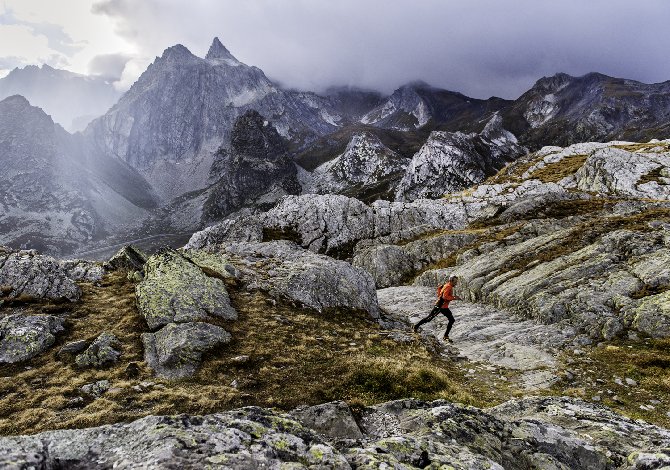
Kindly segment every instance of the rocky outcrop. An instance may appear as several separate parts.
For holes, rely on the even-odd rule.
[[[626,197],[670,200],[670,151],[661,152],[637,153],[629,152],[622,149],[608,147],[593,152],[575,175],[577,188],[583,191],[599,194],[609,194]]]
[[[469,208],[460,202],[420,200],[409,203],[397,203],[379,200],[369,206],[356,199],[340,195],[303,195],[285,197],[272,209],[256,216],[245,216],[210,227],[193,235],[186,248],[202,248],[225,242],[244,241],[269,241],[279,239],[292,240],[311,251],[341,258],[347,258],[351,256],[357,243],[363,240],[377,240],[381,243],[394,243],[441,229],[462,229],[476,213],[479,207]]]
[[[17,313],[7,315],[0,318],[0,363],[15,363],[27,360],[45,351],[55,343],[57,334],[64,331],[64,320],[50,315],[25,315]]]
[[[208,178],[214,183],[207,189],[207,198],[203,206],[202,222],[209,222],[222,219],[229,214],[245,206],[251,206],[269,209],[281,197],[288,194],[298,194],[301,188],[297,178],[297,168],[289,156],[287,143],[278,133],[274,126],[256,111],[250,110],[236,120],[231,133],[230,148],[220,148],[216,155]]]
[[[203,353],[217,346],[228,343],[231,339],[231,335],[222,328],[214,325],[198,322],[190,322],[180,324],[170,323],[155,333],[144,333],[142,337],[145,353],[145,360],[148,366],[152,368],[158,376],[174,379],[184,378],[193,375],[201,362]]]
[[[573,399],[548,397],[517,400],[486,410],[452,404],[445,401],[425,402],[409,399],[385,403],[361,410],[360,430],[353,429],[347,439],[324,437],[288,416],[260,408],[252,407],[206,416],[146,417],[131,423],[111,425],[87,429],[51,431],[32,436],[0,437],[0,466],[52,468],[65,462],[72,466],[92,468],[126,467],[161,468],[167,466],[184,468],[205,467],[238,469],[255,468],[425,468],[446,466],[462,469],[511,469],[542,468],[603,470],[613,468],[637,469],[662,467],[670,462],[665,450],[670,444],[670,431],[641,422],[630,420],[599,406]]]
[[[36,250],[13,251],[0,247],[0,284],[3,288],[0,296],[11,299],[20,297],[31,299],[65,299],[71,301],[77,301],[81,295],[81,290],[70,276],[66,265],[49,256],[40,255]]]
[[[132,245],[126,245],[110,258],[105,265],[105,269],[112,270],[143,271],[148,256],[138,248]]]
[[[230,304],[230,299],[224,284],[220,279],[208,276],[195,264],[176,251],[167,250],[149,258],[145,266],[145,278],[136,288],[136,293],[139,311],[144,317],[150,329],[155,329],[174,322],[178,323],[204,320],[211,316],[232,320],[237,319],[237,313]]]
[[[342,194],[356,197],[360,199],[368,199],[375,196],[384,196],[392,193],[409,163],[409,159],[404,157],[389,149],[372,132],[356,133],[351,139],[344,152],[333,159],[317,167],[309,176],[307,183],[303,185],[303,193],[330,194]]]
[[[423,146],[413,157],[407,168],[405,173],[396,190],[396,200],[409,201],[424,197],[437,198],[444,196],[445,194],[470,187],[493,175],[505,165],[526,153],[525,149],[517,143],[516,137],[502,127],[502,119],[496,114],[488,123],[480,134],[470,133],[433,131]]]
[[[359,244],[352,260],[352,264],[365,270],[372,275],[378,288],[384,288],[399,285],[411,279],[415,273],[435,262],[446,259],[463,247],[473,242],[479,238],[480,234],[463,232],[450,232],[440,235],[428,236],[400,245],[375,244],[371,243],[368,248],[364,242]]]
[[[297,302],[302,306],[320,311],[326,311],[330,309],[344,309],[366,311],[372,318],[378,318],[379,313],[374,282],[367,273],[342,261],[338,261],[326,256],[315,254],[287,241],[276,241],[264,243],[233,243],[219,247],[239,270],[241,279],[251,288],[259,288],[268,292],[274,297],[281,297]]]
[[[454,313],[456,321],[450,333],[455,346],[444,346],[445,354],[457,350],[459,355],[477,363],[482,363],[503,370],[517,371],[514,378],[519,387],[527,391],[534,391],[547,388],[559,380],[557,354],[570,346],[580,347],[584,341],[575,328],[568,324],[545,325],[534,321],[511,315],[507,311],[495,309],[490,306],[459,301],[455,301],[450,307]],[[403,286],[378,290],[378,299],[384,315],[384,320],[394,325],[405,325],[406,330],[429,314],[436,299],[436,285],[429,287]],[[431,322],[420,327],[420,333],[441,340],[447,325],[446,317],[440,316]],[[455,293],[461,293],[458,285]],[[440,284],[447,280],[441,279]]]

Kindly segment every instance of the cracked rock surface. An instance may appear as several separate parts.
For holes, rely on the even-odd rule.
[[[98,469],[109,468],[224,468],[367,469],[388,468],[405,469],[428,468],[485,469],[628,469],[661,468],[668,463],[669,430],[625,418],[606,409],[577,399],[543,397],[514,400],[490,409],[478,409],[443,401],[425,402],[411,399],[388,402],[362,409],[359,423],[341,436],[328,437],[318,433],[320,423],[303,419],[301,424],[292,416],[257,407],[251,407],[205,416],[150,416],[133,422],[86,429],[51,431],[31,436],[0,437],[0,467],[57,469],[65,462],[74,467]],[[335,403],[300,411],[304,414],[317,415],[329,408],[332,422],[344,423],[351,412],[340,404]]]

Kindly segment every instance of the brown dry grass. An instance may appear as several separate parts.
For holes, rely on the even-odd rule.
[[[545,166],[534,171],[530,175],[530,179],[538,179],[545,183],[554,182],[554,183],[574,174],[582,167],[589,155],[571,155],[564,158],[560,162],[546,164]]]
[[[458,364],[434,357],[419,341],[403,345],[387,339],[386,332],[364,315],[347,312],[318,313],[281,302],[274,303],[262,292],[245,292],[230,284],[231,299],[241,315],[236,322],[215,321],[232,333],[233,341],[208,355],[201,368],[192,378],[172,383],[155,379],[144,364],[140,334],[148,329],[135,306],[134,287],[121,272],[105,277],[101,286],[85,284],[82,302],[75,304],[35,304],[25,307],[25,312],[67,315],[67,331],[49,351],[23,364],[0,366],[0,435],[31,434],[49,429],[86,427],[132,420],[151,414],[206,414],[248,405],[268,406],[289,409],[300,404],[314,404],[337,399],[345,400],[355,406],[411,396],[428,399],[442,398],[480,406],[498,403],[509,397],[509,391],[502,389],[489,390],[485,383],[465,378]],[[77,369],[70,358],[60,358],[55,354],[63,343],[81,339],[94,339],[102,330],[116,334],[122,344],[122,360],[107,369]],[[69,400],[80,396],[80,386],[99,380],[110,380],[112,389],[96,400],[86,399],[80,406],[73,406]],[[138,378],[127,377],[125,370],[129,362],[136,362],[141,370]],[[142,381],[154,381],[157,385],[141,391],[134,389]],[[251,359],[245,363],[235,362],[234,357],[247,354]],[[237,380],[237,389],[230,385]]]
[[[670,417],[666,414],[670,409],[670,339],[659,340],[643,339],[635,341],[625,340],[614,341],[603,347],[595,347],[588,349],[584,355],[563,354],[562,360],[564,367],[576,373],[572,379],[565,378],[547,393],[572,396],[590,400],[597,395],[601,397],[601,402],[616,411],[635,419],[640,419],[666,427],[670,427]],[[651,400],[657,400],[662,403],[653,405],[654,410],[643,410],[639,406],[651,404]],[[627,385],[624,378],[630,378],[636,381],[637,385]],[[616,377],[620,378],[624,385],[614,383]]]

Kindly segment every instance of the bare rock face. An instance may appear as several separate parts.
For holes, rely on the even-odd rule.
[[[174,250],[167,250],[149,258],[145,267],[145,278],[136,288],[138,307],[152,330],[174,322],[204,321],[209,315],[231,320],[237,318],[237,313],[230,304],[230,300],[224,284],[220,279],[207,276],[198,266]]]
[[[480,134],[469,134],[434,131],[420,150],[414,156],[397,188],[396,201],[411,201],[423,197],[438,198],[450,192],[465,189],[483,181],[486,177],[494,174],[506,164],[526,153],[526,149],[518,144],[515,136],[502,128],[502,119],[496,114]]]
[[[635,153],[615,148],[605,148],[595,152],[587,159],[582,167],[575,175],[577,186],[580,190],[600,194],[609,194],[624,197],[631,197],[668,200],[670,196],[670,151],[663,152]]]
[[[332,194],[356,195],[359,199],[368,199],[373,196],[383,196],[392,192],[404,173],[405,169],[409,163],[409,159],[394,152],[384,145],[375,135],[368,132],[354,134],[344,152],[333,159],[317,167],[311,174],[307,184],[303,186],[303,193]]]
[[[368,468],[405,468],[512,469],[541,468],[587,470],[661,468],[670,462],[666,450],[670,442],[670,431],[620,416],[603,407],[574,399],[542,397],[516,400],[485,410],[440,401],[398,400],[366,408],[361,413],[360,427],[340,428],[344,433],[332,437],[321,434],[321,420],[302,419],[302,424],[290,416],[257,407],[250,407],[206,416],[146,417],[131,423],[110,425],[87,429],[48,431],[36,436],[0,437],[0,467],[54,468],[64,462],[80,468],[200,468],[204,467],[237,469],[260,468],[324,468],[335,469]],[[337,403],[314,407],[308,414],[324,416],[323,411],[341,408]]]
[[[232,130],[230,148],[221,148],[217,153],[208,178],[214,183],[207,190],[208,195],[203,207],[202,222],[220,220],[232,212],[246,206],[250,206],[270,208],[281,197],[288,194],[298,194],[301,188],[298,182],[296,166],[288,154],[287,141],[280,136],[275,127],[256,111],[250,110],[236,120]]]
[[[379,318],[379,313],[374,282],[368,274],[346,262],[313,253],[287,241],[277,241],[264,243],[233,243],[219,247],[240,271],[241,278],[252,287],[260,288],[269,292],[274,296],[282,297],[298,302],[307,307],[322,311],[329,309],[349,309],[365,311],[373,318]]]
[[[144,345],[146,363],[155,371],[157,375],[171,379],[178,379],[193,375],[201,362],[203,353],[219,345],[227,343],[231,340],[231,335],[222,328],[211,324],[199,322],[188,322],[179,324],[170,323],[155,333],[143,333],[142,338]]]
[[[70,301],[77,301],[81,295],[81,290],[70,276],[67,268],[73,268],[64,264],[49,256],[41,255],[33,250],[12,251],[0,247],[0,286],[4,286],[0,295],[10,299],[22,296],[39,299],[66,299]]]
[[[285,196],[273,209],[255,216],[245,216],[215,225],[193,235],[186,248],[204,248],[221,243],[240,241],[270,241],[280,239],[291,240],[316,253],[322,253],[339,258],[349,258],[353,253],[355,245],[360,241],[383,239],[382,243],[392,243],[442,229],[462,229],[476,212],[478,208],[469,209],[462,202],[420,200],[409,203],[388,202],[380,200],[368,205],[356,199],[340,195],[321,195],[308,194],[300,196]]]
[[[48,315],[32,315],[10,314],[0,318],[0,363],[13,363],[25,361],[45,351],[55,343],[57,334],[64,331],[64,319]]]

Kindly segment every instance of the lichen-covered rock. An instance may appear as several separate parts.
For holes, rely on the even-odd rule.
[[[469,206],[461,201],[433,200],[424,199],[409,203],[391,202],[380,200],[368,205],[356,199],[340,195],[324,195],[307,194],[300,196],[285,196],[269,211],[253,216],[247,215],[215,225],[193,235],[185,249],[201,249],[224,243],[243,241],[271,241],[280,239],[293,241],[314,252],[327,254],[341,259],[350,257],[356,244],[361,241],[383,239],[380,243],[394,243],[439,230],[462,228],[475,217],[483,205],[478,202]]]
[[[220,247],[240,271],[242,279],[251,287],[263,289],[274,295],[290,299],[310,308],[320,311],[328,309],[349,309],[365,311],[373,318],[378,318],[379,313],[374,282],[370,275],[346,262],[313,253],[287,241],[277,241],[262,243],[234,243]]]
[[[120,343],[115,336],[107,332],[103,332],[81,353],[75,357],[75,364],[80,367],[103,367],[115,363],[122,354],[116,349],[120,347]]]
[[[64,264],[49,256],[41,255],[33,250],[0,252],[0,286],[10,287],[4,295],[5,297],[12,298],[23,296],[40,299],[66,299],[72,301],[78,300],[81,295],[81,289],[75,284]]]
[[[185,250],[200,249],[215,245],[222,242],[259,242],[263,240],[263,226],[261,220],[253,216],[243,216],[236,218],[227,219],[222,222],[204,229],[193,234],[188,242],[184,247]]]
[[[183,378],[193,375],[200,364],[203,353],[217,346],[228,343],[231,339],[231,335],[222,328],[218,326],[200,322],[189,322],[180,324],[170,323],[154,333],[144,333],[141,338],[144,344],[145,358],[146,363],[154,370],[157,375],[171,379]]]
[[[349,407],[345,402],[337,401],[314,406],[297,408],[290,413],[291,417],[301,423],[306,427],[315,431],[331,439],[361,439],[363,436]]]
[[[61,261],[61,263],[71,279],[75,281],[92,282],[98,282],[104,277],[104,269],[99,263],[83,260],[74,259],[76,260],[67,260]]]
[[[93,398],[98,398],[110,389],[110,384],[108,380],[101,380],[94,383],[87,384],[83,385],[80,389],[83,394]]]
[[[648,296],[640,300],[639,305],[632,309],[634,316],[633,326],[640,331],[654,338],[663,338],[670,337],[670,290],[660,294]]]
[[[224,284],[220,279],[208,276],[193,262],[174,250],[167,250],[149,258],[145,266],[145,278],[136,288],[136,294],[139,310],[146,320],[149,328],[154,329],[173,322],[186,322],[204,320],[210,315],[230,320],[237,319],[237,313],[230,303],[230,299]]]
[[[0,437],[0,465],[4,468],[55,467],[64,463],[77,468],[215,468],[238,469],[258,468],[307,469],[452,468],[462,470],[524,470],[528,468],[590,470],[661,468],[668,462],[667,448],[670,444],[670,431],[616,414],[604,407],[569,398],[541,397],[516,400],[485,410],[439,401],[427,402],[411,399],[393,401],[366,408],[361,413],[359,436],[354,439],[330,438],[312,430],[307,422],[301,424],[287,415],[255,407],[251,407],[205,416],[150,416],[130,423],[102,426],[97,428],[49,431],[32,436]]]
[[[64,321],[60,318],[48,315],[33,315],[11,314],[0,318],[0,363],[14,363],[27,360],[41,353],[54,344],[57,334],[64,331]]]
[[[88,429],[49,431],[36,436],[14,437],[0,437],[0,467],[5,468],[53,468],[66,462],[69,466],[89,469],[130,468],[160,469],[165,468],[211,468],[244,470],[254,468],[299,468],[343,470],[351,468],[342,454],[321,439],[317,434],[285,416],[263,409],[251,407],[224,413],[205,416],[146,417],[131,423],[111,425]]]
[[[109,270],[142,271],[147,259],[147,255],[138,248],[132,245],[126,245],[110,258],[104,266]]]

